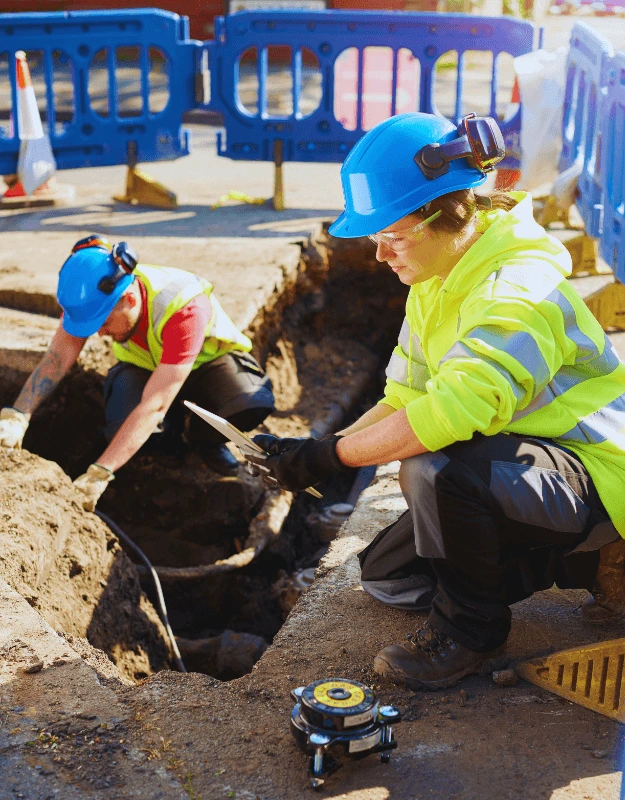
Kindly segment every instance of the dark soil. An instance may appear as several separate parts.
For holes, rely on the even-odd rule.
[[[308,269],[292,292],[291,304],[258,335],[275,392],[278,407],[263,428],[279,436],[325,434],[362,412],[379,396],[382,370],[395,341],[403,313],[405,290],[389,273],[377,268],[371,247],[353,241],[348,248],[323,234],[304,254]],[[262,482],[241,469],[237,477],[222,477],[210,471],[191,443],[185,452],[170,455],[146,451],[134,457],[118,474],[98,504],[143,550],[154,565],[181,568],[213,563],[239,553],[265,493]],[[300,569],[314,567],[327,548],[308,522],[320,508],[345,498],[354,475],[347,475],[323,488],[324,500],[317,502],[303,495],[296,502],[279,541],[246,568],[202,580],[167,582],[164,588],[170,620],[176,634],[190,640],[215,643],[224,631],[255,635],[270,643],[296,598],[289,577]],[[107,371],[114,361],[108,341],[95,337],[87,343],[80,360],[46,403],[34,414],[23,446],[56,463],[73,479],[83,472],[104,450],[102,385]],[[65,628],[110,653],[112,645],[103,640],[97,621],[92,624],[85,606],[82,627]],[[0,388],[0,404],[11,404],[26,376],[6,370]],[[96,598],[100,613],[114,615],[116,602],[123,617],[125,601],[106,591]],[[125,573],[115,564],[105,565],[113,585],[124,585]],[[212,644],[201,644],[203,656],[192,664],[214,664],[217,659],[205,656]],[[142,589],[157,603],[151,579],[142,575]],[[331,270],[326,257],[332,246],[343,248],[333,254]],[[139,676],[152,673],[152,666],[133,670]]]

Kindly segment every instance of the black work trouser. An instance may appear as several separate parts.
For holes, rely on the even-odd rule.
[[[385,530],[360,554],[363,588],[380,601],[398,608],[421,610],[431,602],[430,621],[436,629],[476,652],[485,652],[501,645],[509,635],[511,616],[509,605],[555,584],[562,588],[592,588],[599,560],[598,548],[619,537],[582,462],[572,453],[546,440],[500,434],[490,437],[476,435],[469,441],[456,443],[440,451],[403,460],[398,479],[410,510]]]
[[[166,415],[160,430],[151,435],[149,445],[166,450],[175,450],[179,443],[184,427],[186,408],[182,405],[182,400],[188,400],[226,419],[243,431],[251,430],[260,424],[275,408],[271,382],[255,359],[248,353],[234,351],[200,366],[191,372]],[[140,404],[144,387],[153,373],[148,370],[126,362],[118,362],[108,373],[104,386],[105,414],[104,436],[109,442],[128,416]],[[225,441],[224,437],[211,426],[194,414],[189,415],[189,438],[193,441],[211,446]]]

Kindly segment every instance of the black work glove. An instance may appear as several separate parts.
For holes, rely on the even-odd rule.
[[[269,470],[270,476],[276,480],[281,488],[291,491],[303,490],[328,478],[335,472],[349,469],[340,460],[336,452],[336,445],[341,436],[333,435],[320,440],[309,438],[279,438],[269,434],[260,434],[252,438],[269,456],[258,458],[258,464]],[[246,454],[247,459],[256,463],[254,457]]]

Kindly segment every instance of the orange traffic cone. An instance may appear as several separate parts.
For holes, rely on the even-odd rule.
[[[502,191],[511,191],[521,178],[521,173],[520,169],[498,168],[496,176],[495,189]],[[509,105],[504,118],[508,119],[512,118],[516,113],[521,102],[519,83],[516,76]]]
[[[25,53],[21,50],[15,53],[17,81],[17,117],[20,146],[17,177],[6,180],[8,187],[2,199],[11,199],[44,193],[50,190],[49,182],[56,170],[56,164],[48,136],[44,133]]]

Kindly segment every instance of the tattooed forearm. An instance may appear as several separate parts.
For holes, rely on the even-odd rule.
[[[44,356],[40,363],[27,380],[14,405],[19,410],[28,414],[32,413],[42,401],[52,393],[64,375],[67,369],[60,354],[53,350],[49,350]]]

